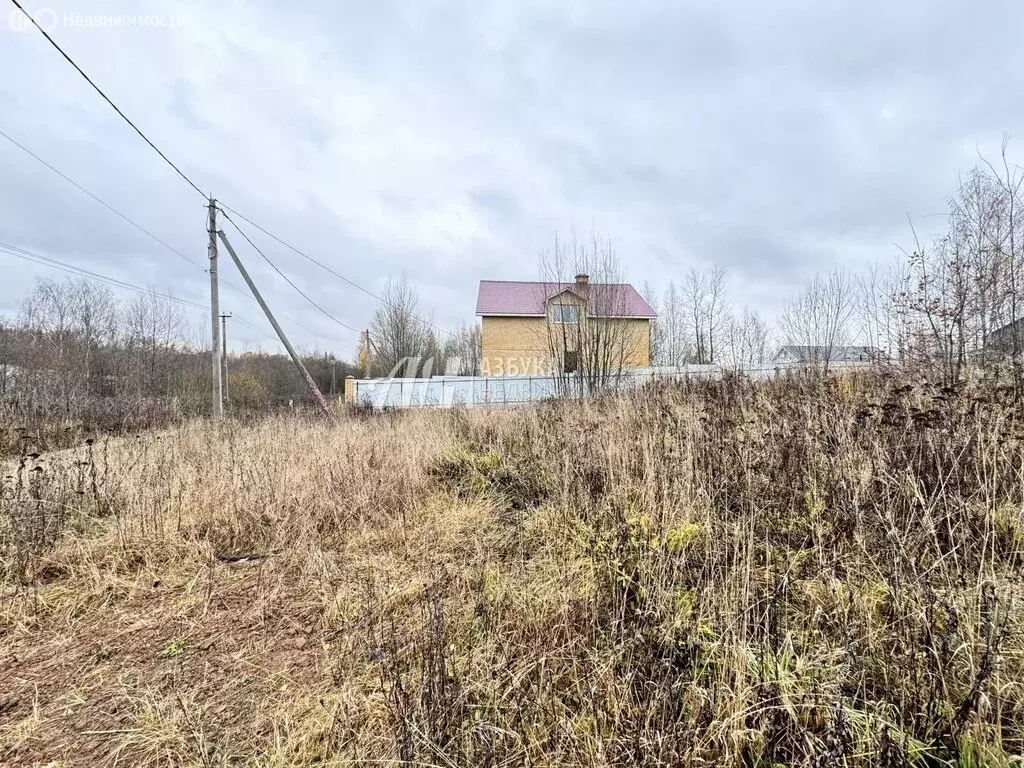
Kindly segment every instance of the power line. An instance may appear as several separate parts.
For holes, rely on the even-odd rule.
[[[201,264],[190,258],[100,198],[95,194],[17,141],[0,129],[0,135],[12,144],[23,151],[51,171],[140,231],[164,247],[190,264],[207,273],[208,269]],[[221,278],[220,282],[246,298],[252,299],[251,294],[231,282]],[[257,325],[239,315],[239,322],[265,335],[269,338],[273,338],[260,329]]]
[[[353,287],[382,303],[388,304],[383,298],[365,288],[339,273],[266,229],[236,210],[218,201],[219,206],[224,210],[231,212],[272,239]]]
[[[39,156],[0,129],[0,136],[30,156],[57,175],[134,227],[170,251],[194,266],[206,270],[201,264],[190,258],[103,200]]]
[[[17,0],[11,0],[14,5],[62,56],[117,113],[176,173],[205,198],[206,194],[143,133],[87,74],[34,19]],[[0,130],[0,135],[14,145],[31,156],[50,170],[81,191],[157,242],[189,263],[207,272],[203,266],[174,248],[151,232],[132,220],[88,190],[65,174],[4,132]],[[239,316],[238,321],[269,338],[273,338],[250,322]],[[20,257],[40,263],[37,259],[48,259],[37,254],[20,254]],[[227,281],[223,281],[225,285],[248,297],[248,293]],[[115,280],[95,273],[89,273],[93,279],[108,280]],[[66,271],[79,269],[68,265],[62,267],[55,264],[49,265]],[[134,290],[140,289],[122,281],[115,281],[115,283]],[[340,322],[303,294],[303,296],[312,302],[315,306],[337,322]],[[82,270],[73,273],[80,274],[86,274],[88,270]],[[344,327],[354,330],[350,327],[341,322]],[[277,268],[267,259],[268,263]]]
[[[89,279],[110,284],[146,295],[152,295],[187,306],[207,311],[209,307],[205,304],[195,302],[134,284],[80,267],[12,245],[0,242],[0,251],[8,255]],[[277,338],[246,317],[236,312],[233,318],[242,325],[266,338],[276,342]]]
[[[304,324],[297,320],[293,316],[288,313],[283,311],[279,311],[278,314],[292,324],[308,332],[314,336],[316,341],[325,340],[324,334]]]
[[[111,106],[124,121],[128,123],[145,142],[194,189],[206,199],[207,195],[144,134],[96,84],[81,68],[53,39],[35,20],[24,8],[18,0],[11,0],[18,10],[28,18],[36,28],[46,39],[78,72],[107,103]]]
[[[393,306],[387,300],[339,273],[330,267],[277,236],[236,210],[226,205],[221,201],[217,202],[223,213],[230,212],[249,224],[267,236],[334,276],[386,306]],[[421,317],[416,317],[419,321],[455,339],[455,334]]]
[[[204,310],[209,310],[206,305],[136,285],[62,262],[58,260],[0,242],[0,252],[28,261],[80,276],[86,279],[107,283],[145,295],[151,295],[187,306]],[[274,341],[278,340],[241,315],[235,315],[235,319],[242,325],[263,336]]]
[[[204,309],[205,305],[152,290],[83,268],[72,265],[65,262],[5,243],[0,243],[0,251],[12,256],[54,268],[66,272],[149,295],[155,295],[187,306]]]
[[[209,308],[205,305],[130,283],[63,262],[59,260],[4,243],[0,243],[0,251],[12,256],[92,280],[107,283],[142,294],[156,296],[179,304],[204,310]],[[275,340],[275,338],[244,317],[236,315],[236,319],[243,325],[268,339]]]
[[[0,251],[8,255],[90,279],[106,283],[142,294],[155,296],[187,306],[204,310],[209,310],[206,305],[140,286],[80,267],[9,244],[0,242]],[[235,315],[237,320],[242,324],[265,337],[277,341],[274,337],[243,317]]]
[[[278,341],[278,339],[260,328],[259,326],[236,313],[232,317],[232,319],[244,326],[266,338],[270,339],[274,341]],[[204,307],[204,309],[208,309],[208,307]]]
[[[159,244],[192,265],[207,273],[208,269],[184,254],[150,231],[121,212],[38,155],[0,129],[0,136],[24,152],[51,171],[83,193],[106,208],[126,222],[145,234]],[[252,299],[251,294],[221,277],[220,282],[245,297]],[[297,326],[314,334],[319,334],[285,313],[284,317]],[[256,330],[260,330],[254,324],[239,316],[240,323]],[[355,330],[349,326],[342,324],[351,330]]]
[[[361,331],[345,323],[330,313],[309,296],[300,288],[282,271],[273,262],[249,237],[231,218],[226,212],[222,210],[222,214],[243,237],[276,272],[295,290],[314,307],[331,320],[341,326],[356,333]]]
[[[85,72],[35,20],[24,8],[18,0],[10,0],[14,5],[61,55],[117,113],[171,168],[205,199],[210,198],[140,130]],[[222,204],[221,209],[230,211],[278,242],[353,287],[372,297],[386,306],[392,306],[389,302],[334,270],[288,243],[246,217],[237,211]],[[255,245],[243,231],[239,231],[271,266],[314,306],[328,317],[340,325],[354,331],[359,331],[340,321],[317,304],[293,284]],[[454,334],[422,318],[416,317],[423,323],[454,338]]]
[[[204,305],[148,289],[111,277],[79,267],[5,243],[0,243],[0,250],[12,256],[41,264],[74,274],[143,293],[156,295],[175,302],[198,308],[205,308]]]

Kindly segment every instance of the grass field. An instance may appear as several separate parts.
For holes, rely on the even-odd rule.
[[[591,400],[492,410],[350,414],[333,424],[282,418],[247,427],[195,425],[175,433],[86,446],[51,458],[26,456],[5,481],[0,511],[0,765],[211,766],[471,765],[906,766],[1012,766],[1024,751],[1024,415],[1010,390],[979,382],[951,390],[885,379],[793,380],[698,382]]]

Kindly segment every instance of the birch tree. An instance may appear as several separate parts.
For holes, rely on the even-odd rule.
[[[692,343],[693,337],[689,332],[683,298],[682,294],[675,282],[670,281],[664,295],[659,314],[659,320],[664,330],[665,364],[674,367],[682,366],[689,361],[692,355]]]
[[[787,344],[809,348],[810,361],[827,368],[838,347],[848,344],[850,340],[850,322],[854,307],[853,281],[845,271],[838,270],[823,275],[819,273],[813,276],[798,295],[793,298],[783,311],[779,322],[781,335]]]
[[[721,344],[723,333],[727,330],[730,311],[726,296],[726,273],[724,268],[716,265],[705,273],[694,267],[689,270],[684,281],[682,292],[682,302],[693,345],[693,361],[699,364],[707,364],[714,363]]]
[[[740,316],[731,318],[725,336],[726,342],[722,356],[722,360],[735,370],[745,370],[754,369],[767,363],[770,352],[769,347],[769,327],[757,312],[744,307]]]
[[[381,295],[381,301],[370,323],[370,348],[376,374],[413,377],[422,373],[428,359],[433,367],[439,346],[431,326],[420,317],[420,302],[418,294],[404,275],[397,279],[389,279]],[[436,369],[439,373],[442,369],[439,364]]]
[[[183,345],[180,340],[186,336],[189,330],[183,307],[168,297],[151,290],[147,293],[139,295],[129,303],[124,313],[124,344],[135,392],[140,396],[144,394],[170,394],[173,378],[170,364],[174,357],[173,353]]]

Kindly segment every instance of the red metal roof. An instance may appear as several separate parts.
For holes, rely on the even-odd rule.
[[[547,299],[569,289],[580,295],[586,294],[592,307],[597,307],[596,316],[608,316],[642,318],[654,318],[658,315],[631,285],[620,283],[611,284],[591,283],[583,287],[573,282],[503,281],[481,280],[475,314],[482,316],[503,316],[512,315],[545,316]]]

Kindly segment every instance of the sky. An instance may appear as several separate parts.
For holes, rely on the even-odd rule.
[[[472,322],[479,279],[536,279],[539,253],[559,238],[599,236],[610,241],[631,283],[663,286],[694,268],[726,267],[732,300],[771,317],[813,272],[891,260],[910,239],[908,218],[922,231],[942,227],[941,215],[961,173],[998,152],[1002,137],[1022,130],[1024,2],[934,0],[832,2],[543,0],[362,2],[23,0],[25,6],[104,91],[199,187],[373,294],[402,273],[419,292],[423,314],[444,329]],[[205,200],[150,149],[11,5],[0,10],[0,130],[200,265],[206,262]],[[0,241],[201,304],[209,301],[209,276],[129,225],[0,136]],[[297,346],[353,356],[358,335],[321,314],[281,279],[231,227],[221,224]],[[377,301],[247,226],[253,241],[307,294],[353,329],[368,326]],[[279,349],[256,303],[242,291],[223,285],[221,306],[262,328],[228,325],[233,349]],[[64,274],[0,253],[0,316],[13,317],[36,276]],[[245,287],[226,257],[219,271],[234,287]],[[1024,136],[1009,145],[1011,160],[1024,155]],[[187,310],[201,336],[203,310]]]

